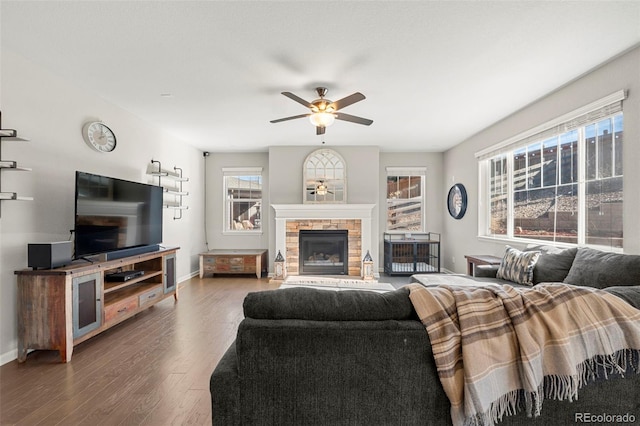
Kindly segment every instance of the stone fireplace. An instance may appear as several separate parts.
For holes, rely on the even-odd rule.
[[[323,274],[322,270],[318,272],[311,272],[315,269],[302,271],[301,266],[301,261],[300,231],[334,231],[340,231],[346,234],[347,253],[346,258],[346,269],[342,272],[325,272],[328,274],[356,276],[361,276],[362,259],[367,250],[372,250],[372,215],[374,204],[281,204],[274,205],[276,226],[275,233],[275,252],[281,251],[285,259],[286,275],[296,275]],[[305,255],[307,260],[314,254]],[[315,255],[320,256],[317,249]]]

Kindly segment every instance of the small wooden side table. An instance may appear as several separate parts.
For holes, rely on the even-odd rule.
[[[500,265],[502,258],[496,256],[490,255],[464,255],[467,260],[467,274],[473,276],[476,274],[474,269],[476,265]]]
[[[203,278],[205,274],[214,274],[218,273],[229,274],[255,274],[257,278],[261,278],[262,272],[267,270],[267,249],[254,249],[222,250],[218,249],[200,253],[200,278]]]

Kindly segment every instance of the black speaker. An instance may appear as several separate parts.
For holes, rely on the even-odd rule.
[[[72,241],[63,241],[61,242],[39,243],[28,243],[28,266],[37,269],[49,269],[67,265],[72,261]]]

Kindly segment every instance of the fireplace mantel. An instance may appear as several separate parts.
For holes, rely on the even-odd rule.
[[[361,247],[363,252],[370,250],[374,252],[372,236],[375,234],[372,228],[372,217],[375,204],[273,204],[271,205],[275,212],[275,252],[281,251],[286,257],[287,249],[286,244],[287,238],[287,221],[306,220],[356,219],[360,221],[361,227]]]
[[[367,218],[371,219],[373,209],[376,204],[271,204],[275,211],[275,218],[286,219],[363,219]]]

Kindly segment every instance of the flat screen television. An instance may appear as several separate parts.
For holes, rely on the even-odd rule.
[[[76,171],[75,200],[75,259],[83,257],[139,247],[159,245],[162,241],[163,189],[159,186],[151,185],[83,172]]]

